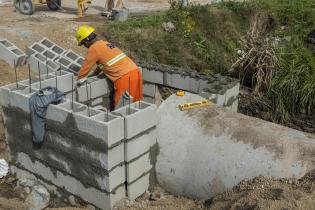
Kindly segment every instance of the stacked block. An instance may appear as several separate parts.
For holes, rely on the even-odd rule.
[[[155,97],[157,92],[157,88],[158,88],[156,84],[147,82],[144,82],[143,85],[143,93],[144,101],[151,103],[155,103]]]
[[[84,58],[71,50],[67,50],[67,51],[53,42],[46,38],[44,38],[38,42],[33,43],[27,50],[28,58],[28,62],[30,65],[32,70],[36,72],[41,71],[41,73],[62,70],[71,72],[77,75],[84,60]]]
[[[15,68],[16,66],[20,66],[25,64],[26,56],[26,54],[21,50],[9,41],[6,39],[1,39],[0,37],[0,59],[1,59],[5,61],[9,64],[11,68]]]
[[[29,106],[29,100],[32,94],[42,88],[49,86],[55,86],[65,92],[71,92],[74,87],[71,86],[74,73],[59,71],[31,78],[31,81],[27,80],[20,81],[17,85],[13,84],[7,85],[0,88],[0,102],[3,111],[6,127],[6,140],[9,145],[12,163],[11,171],[20,179],[35,178],[40,181],[51,189],[62,189],[72,194],[80,197],[87,202],[101,209],[112,209],[114,204],[127,195],[131,200],[136,198],[148,190],[153,166],[152,149],[156,142],[156,128],[157,120],[156,105],[142,101],[133,103],[110,113],[103,107],[99,109],[93,108],[77,102],[66,99],[57,105],[49,104],[46,117],[46,126],[44,142],[38,149],[32,143]],[[103,85],[100,79],[92,78],[89,87],[98,84]],[[104,94],[96,91],[94,97]],[[96,89],[107,89],[101,86]]]
[[[142,64],[142,73],[144,84],[144,91],[143,91],[146,101],[153,102],[152,96],[146,96],[146,91],[150,91],[149,84],[153,85],[154,84],[165,86],[177,89],[184,90],[194,93],[199,94],[204,97],[210,100],[218,106],[225,107],[230,111],[237,112],[238,99],[240,83],[237,79],[235,79],[217,74],[210,77],[208,76],[191,71],[180,69],[177,67],[173,67],[165,65],[154,65]]]
[[[150,173],[152,173],[153,161],[151,156],[152,154],[152,148],[156,141],[157,136],[156,129],[157,122],[156,105],[142,101],[140,102],[136,102],[126,106],[120,108],[114,111],[113,113],[124,118],[125,132],[125,154],[126,174],[127,192],[128,198],[132,200],[138,197],[144,193],[149,188],[150,182]]]
[[[111,209],[115,202],[125,197],[125,185],[126,175],[124,162],[124,118],[113,114],[91,108],[79,103],[66,100],[57,105],[51,105],[48,107],[47,114],[46,132],[44,142],[39,149],[34,149],[31,139],[29,104],[29,98],[38,88],[39,78],[33,80],[31,89],[27,84],[30,82],[26,80],[20,82],[16,88],[16,84],[7,85],[0,88],[1,103],[5,117],[6,131],[6,140],[9,146],[13,165],[12,170],[20,178],[25,178],[25,176],[35,176],[44,182],[59,188],[65,189],[70,193],[78,196],[97,207],[103,209]],[[71,88],[66,83],[71,73],[66,72],[61,75],[57,76],[58,82],[67,90]],[[54,82],[55,77],[50,77],[42,80],[42,87]]]

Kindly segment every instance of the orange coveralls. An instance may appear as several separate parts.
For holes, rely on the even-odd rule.
[[[99,40],[89,47],[86,57],[78,75],[77,80],[81,81],[86,79],[93,66],[97,64],[100,70],[102,70],[107,77],[114,83],[114,103],[115,107],[119,102],[121,95],[126,91],[133,97],[134,101],[138,101],[143,98],[142,93],[142,76],[137,65],[127,56],[119,49],[112,44],[107,41]]]

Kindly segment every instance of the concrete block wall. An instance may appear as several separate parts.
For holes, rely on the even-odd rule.
[[[17,66],[25,65],[26,55],[24,52],[9,41],[6,39],[1,39],[0,37],[0,59],[1,59],[5,61],[9,64],[11,68],[15,68]]]
[[[238,80],[233,78],[216,74],[210,77],[205,75],[194,72],[176,67],[166,65],[154,64],[150,64],[140,63],[142,69],[142,73],[144,84],[144,88],[143,92],[144,94],[145,100],[153,102],[152,96],[146,95],[146,91],[150,92],[150,85],[155,84],[188,91],[194,93],[199,94],[215,103],[217,106],[224,107],[230,111],[237,112],[237,108],[240,84]]]
[[[149,179],[153,172],[152,147],[155,145],[157,136],[156,130],[157,120],[156,105],[142,101],[140,102],[136,102],[118,109],[113,112],[115,114],[124,118],[125,132],[125,158],[126,172],[127,194],[128,198],[132,200],[137,198],[149,189],[150,183]]]
[[[106,108],[97,109],[66,98],[63,102],[57,105],[49,105],[46,117],[46,126],[44,143],[37,148],[32,143],[29,107],[29,99],[33,93],[47,86],[57,86],[61,90],[70,94],[73,88],[71,85],[74,74],[69,72],[59,71],[31,78],[31,81],[27,80],[19,81],[18,85],[12,84],[0,87],[0,103],[2,107],[6,130],[6,140],[10,148],[11,162],[10,160],[11,170],[18,178],[34,177],[49,185],[80,197],[87,202],[101,209],[111,209],[116,202],[127,196],[131,199],[136,198],[148,190],[151,180],[153,163],[151,150],[156,141],[156,130],[157,120],[156,105],[142,101],[133,103],[113,112],[107,112]],[[106,89],[104,86],[97,89]],[[97,82],[101,85],[106,83]]]
[[[144,98],[143,100],[147,102],[152,103],[154,104],[155,102],[155,97],[158,90],[158,88],[156,84],[148,82],[143,82],[143,98]]]
[[[31,175],[53,186],[64,189],[70,193],[78,196],[87,202],[101,209],[111,209],[115,202],[125,197],[125,189],[126,171],[124,157],[124,140],[125,136],[124,131],[124,118],[110,113],[106,114],[102,111],[65,99],[60,105],[49,105],[47,112],[47,119],[45,139],[43,145],[39,148],[35,149],[32,145],[29,116],[29,98],[34,92],[38,90],[39,78],[32,79],[31,89],[28,85],[29,81],[27,80],[19,82],[18,87],[14,84],[7,85],[0,88],[1,104],[4,116],[6,128],[6,140],[10,148],[12,171],[18,175],[23,176],[26,174]],[[42,87],[54,84],[56,78],[65,91],[71,89],[71,85],[67,86],[69,78],[74,74],[67,72],[63,72],[55,78],[54,74],[41,78]]]

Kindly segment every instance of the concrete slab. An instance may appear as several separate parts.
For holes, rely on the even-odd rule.
[[[161,104],[158,110],[159,122],[157,126],[158,134],[159,155],[157,156],[156,171],[158,182],[165,190],[178,195],[201,199],[207,199],[236,185],[243,179],[250,179],[260,175],[277,178],[301,177],[314,168],[313,157],[315,153],[315,136],[241,114],[226,111],[215,106],[198,109],[192,109],[187,112],[180,112],[175,105],[191,101],[202,100],[200,96],[187,93],[184,97],[171,96]]]

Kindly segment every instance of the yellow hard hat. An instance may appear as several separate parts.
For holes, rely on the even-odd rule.
[[[81,42],[92,34],[95,30],[93,27],[84,25],[85,26],[80,26],[76,32],[76,38],[78,42],[79,45],[81,45]]]

